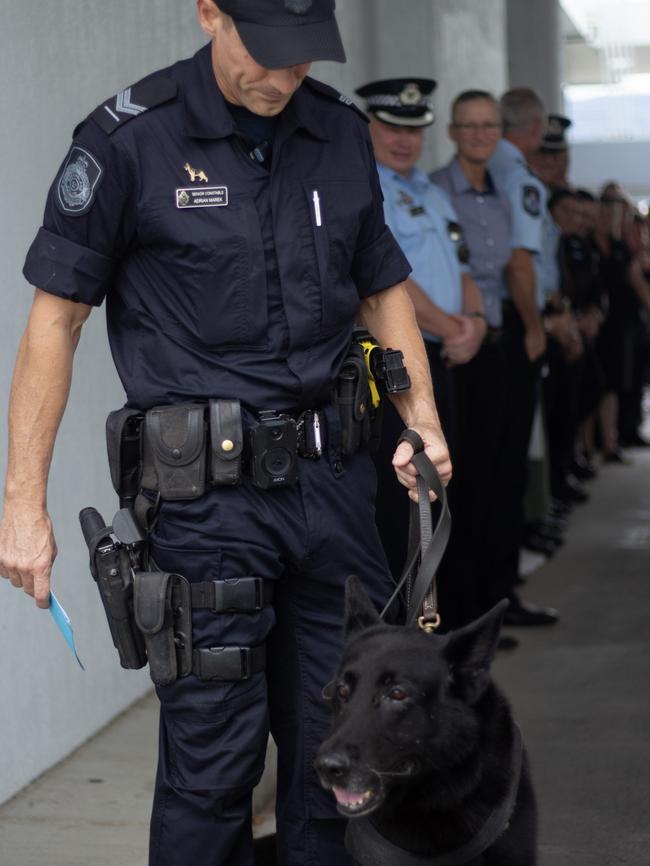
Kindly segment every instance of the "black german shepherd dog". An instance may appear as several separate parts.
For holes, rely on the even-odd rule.
[[[507,702],[489,676],[506,601],[470,625],[442,636],[382,622],[357,578],[350,577],[346,589],[346,645],[336,678],[324,691],[333,708],[332,731],[320,749],[315,765],[322,784],[333,791],[339,811],[350,820],[345,844],[355,862],[367,866],[536,866],[536,807],[526,757]]]

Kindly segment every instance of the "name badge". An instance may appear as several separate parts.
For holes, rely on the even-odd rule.
[[[176,189],[176,205],[178,209],[212,207],[222,207],[228,205],[228,189],[226,186],[198,188],[197,187]]]

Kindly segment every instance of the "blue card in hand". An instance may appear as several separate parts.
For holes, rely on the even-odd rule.
[[[79,657],[75,645],[73,631],[70,619],[53,592],[50,592],[50,605],[49,610],[54,621],[65,639],[82,670],[85,670],[84,666]]]

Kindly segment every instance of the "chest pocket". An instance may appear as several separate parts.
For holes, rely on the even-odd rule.
[[[260,223],[253,199],[229,194],[227,204],[221,206],[176,208],[173,202],[158,202],[153,206],[151,220],[146,229],[149,256],[155,268],[156,293],[164,325],[178,332],[181,337],[216,350],[244,347],[265,349],[267,341],[268,309],[265,261]]]
[[[371,205],[371,195],[368,183],[359,180],[321,181],[316,179],[303,182],[304,199],[309,209],[317,272],[317,278],[320,285],[321,319],[321,334],[330,333],[349,323],[356,313],[360,303],[358,291],[350,275],[351,268],[364,218]]]

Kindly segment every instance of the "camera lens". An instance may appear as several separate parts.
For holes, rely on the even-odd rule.
[[[277,441],[278,440],[282,437],[283,433],[282,429],[276,428],[271,428],[269,432],[270,432],[271,439],[272,438]]]
[[[285,475],[291,467],[292,463],[292,456],[290,452],[283,448],[275,448],[270,450],[264,455],[263,462],[264,469],[273,477],[277,477]]]

